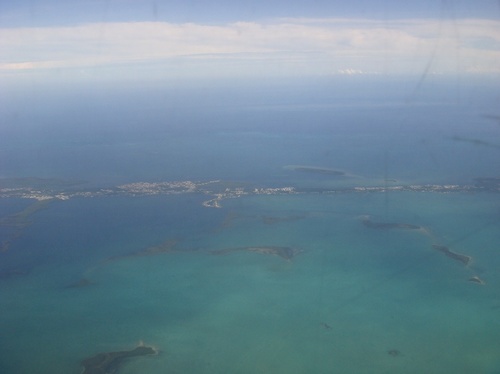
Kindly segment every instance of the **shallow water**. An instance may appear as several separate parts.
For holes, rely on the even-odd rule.
[[[469,193],[391,192],[321,194],[313,192],[294,195],[253,195],[221,200],[222,209],[206,208],[201,203],[211,198],[197,193],[162,196],[111,196],[54,201],[31,215],[17,237],[8,225],[0,226],[2,238],[13,239],[8,251],[1,254],[0,307],[0,373],[79,373],[82,360],[98,353],[132,349],[141,341],[160,350],[157,356],[132,358],[121,367],[120,373],[376,373],[496,373],[500,371],[499,351],[500,261],[498,254],[500,212],[498,193],[482,192]],[[315,189],[418,183],[472,184],[472,177],[498,175],[493,162],[498,152],[449,139],[475,121],[480,110],[446,105],[432,107],[433,117],[419,106],[299,107],[260,107],[208,112],[206,120],[214,130],[165,132],[155,135],[122,134],[119,139],[75,141],[69,148],[63,137],[36,142],[23,139],[9,145],[10,161],[5,163],[2,176],[38,176],[88,180],[78,189],[141,181],[221,179],[260,187],[291,186]],[[243,249],[245,247],[292,247],[302,250],[291,260]],[[375,222],[402,223],[421,226],[422,230],[372,229],[361,222],[366,215]],[[296,172],[286,165],[301,165],[347,171],[348,177]],[[1,198],[2,219],[29,206],[27,199]],[[474,258],[467,266],[432,248],[434,243]],[[143,251],[169,241],[175,242],[171,251],[145,256]],[[499,135],[491,128],[489,133],[473,134],[495,142]],[[227,127],[228,120],[242,120],[241,128]],[[473,275],[482,278],[484,286],[468,281]],[[233,248],[225,254],[215,255],[213,251]],[[314,123],[314,131],[308,131],[308,123]],[[67,162],[50,163],[62,157]],[[39,151],[37,159],[28,156]]]
[[[155,197],[131,199],[91,199],[58,203],[37,214],[37,220],[15,244],[11,251],[29,251],[38,259],[28,275],[10,278],[2,283],[3,372],[78,372],[79,360],[100,352],[132,348],[141,340],[160,349],[160,356],[136,358],[122,368],[121,373],[145,372],[152,373],[262,372],[302,373],[312,369],[316,372],[444,372],[466,373],[475,370],[494,373],[498,366],[498,310],[500,306],[495,245],[499,241],[497,226],[486,206],[480,215],[477,211],[491,195],[429,195],[397,193],[390,196],[391,220],[426,225],[433,235],[403,230],[374,230],[361,225],[360,214],[372,213],[387,198],[382,195],[284,196],[251,197],[227,201],[223,209],[208,209],[179,197]],[[289,261],[277,256],[241,251],[215,256],[210,250],[259,245],[295,246],[305,251]],[[125,257],[106,262],[107,257],[130,253],[171,238],[179,238],[180,251],[149,256]],[[475,258],[468,267],[432,249],[431,244],[438,241]],[[84,288],[67,288],[71,283],[83,277],[93,282]],[[186,209],[197,218],[197,226],[185,226]],[[467,281],[473,275],[478,275],[488,283],[480,286]],[[262,220],[263,215],[282,218],[269,224]],[[68,216],[68,203],[78,213]],[[456,222],[445,219],[456,215],[461,213]],[[401,353],[395,356],[387,353],[393,349]],[[423,201],[435,208],[427,209]]]

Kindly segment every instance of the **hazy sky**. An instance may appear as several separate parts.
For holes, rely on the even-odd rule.
[[[15,79],[34,74],[45,79],[81,78],[86,79],[129,79],[134,76],[146,79],[185,77],[233,77],[297,76],[347,74],[467,74],[498,75],[500,71],[500,0],[465,1],[423,0],[408,2],[389,0],[342,1],[330,0],[255,0],[251,1],[207,0],[148,1],[144,0],[94,1],[17,0],[0,2],[0,79]]]

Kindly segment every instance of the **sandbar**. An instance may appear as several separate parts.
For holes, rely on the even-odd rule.
[[[310,166],[296,165],[289,165],[284,167],[287,169],[295,171],[313,173],[326,175],[337,176],[346,176],[346,172],[339,170],[323,167]]]
[[[89,358],[84,359],[81,363],[84,368],[82,374],[97,374],[116,373],[123,361],[131,357],[150,355],[153,355],[159,353],[154,348],[142,345],[140,345],[134,349],[127,351],[108,352],[100,353]]]
[[[467,265],[472,259],[472,257],[462,254],[454,252],[450,250],[445,246],[433,244],[432,247],[437,250],[444,253],[447,256],[451,258],[461,262],[465,265]]]
[[[470,278],[469,277],[468,281],[474,283],[482,285],[486,284],[485,283],[485,282],[477,276],[474,276]]]

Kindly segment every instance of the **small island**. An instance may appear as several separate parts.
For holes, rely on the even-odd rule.
[[[107,352],[101,353],[83,360],[82,363],[84,369],[81,374],[97,374],[116,373],[123,361],[132,357],[151,355],[159,354],[156,349],[142,344],[134,349],[127,351]]]

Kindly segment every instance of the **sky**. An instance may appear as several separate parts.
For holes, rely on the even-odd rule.
[[[386,0],[339,1],[335,0],[259,0],[250,1],[218,0],[147,1],[143,0],[20,0],[14,1],[0,0],[0,80],[12,82],[28,77],[43,80],[83,80],[87,81],[141,79],[146,80],[184,78],[194,79],[228,77],[280,77],[350,75],[459,75],[468,74],[497,77],[500,73],[500,0],[465,1],[425,0],[409,2]]]

